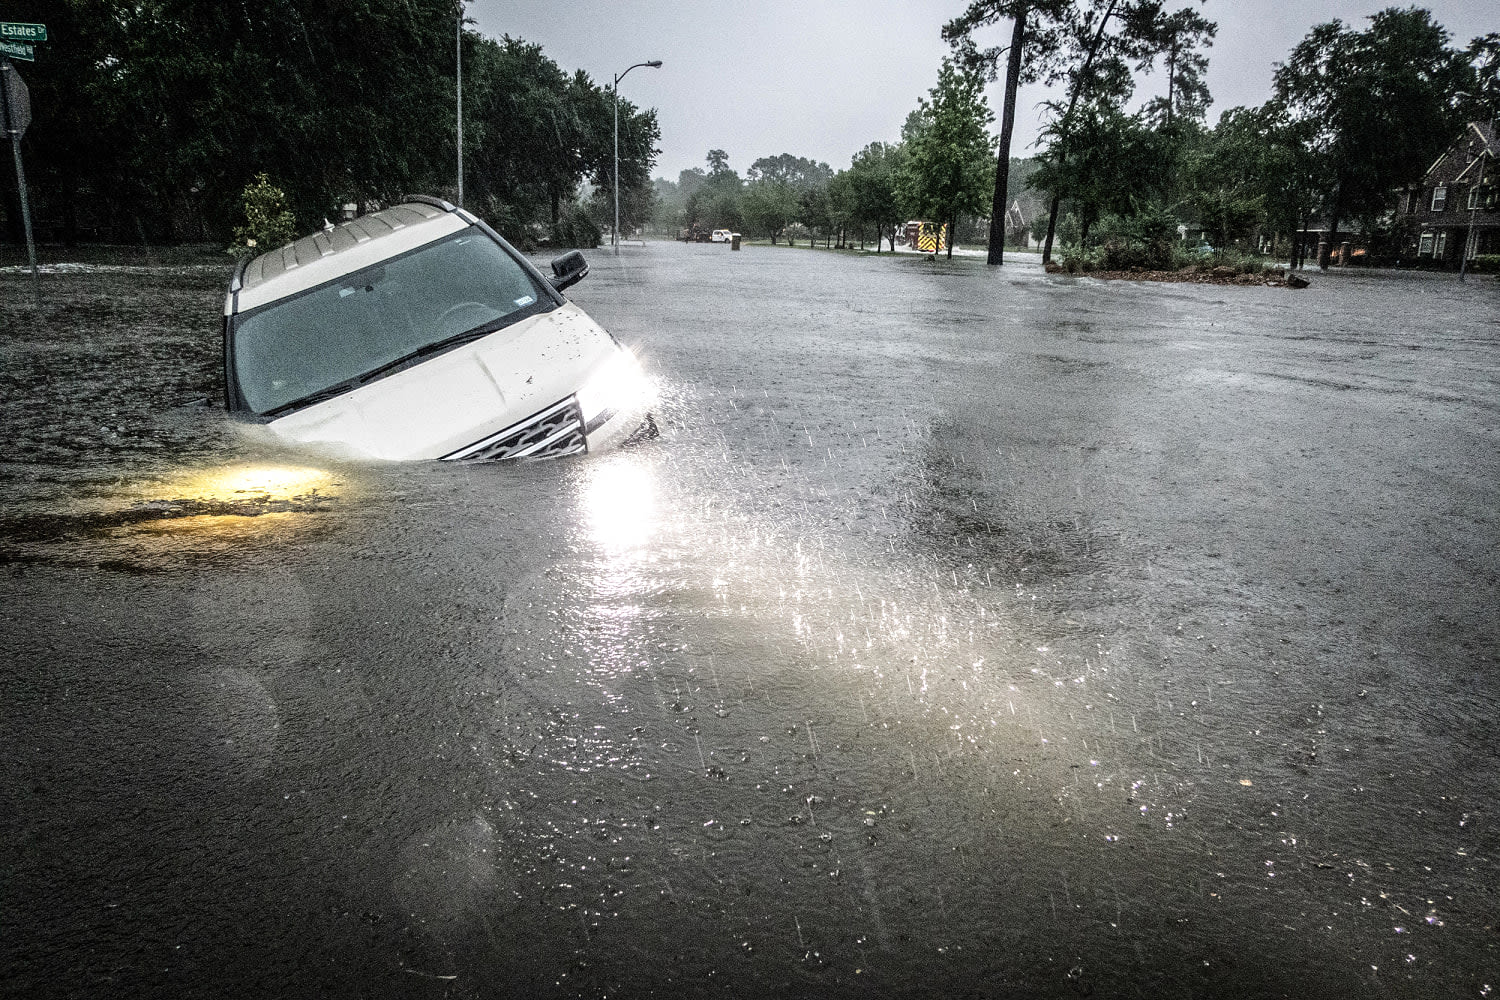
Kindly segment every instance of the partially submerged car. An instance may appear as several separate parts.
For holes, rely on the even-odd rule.
[[[649,385],[632,353],[560,293],[589,273],[584,256],[575,250],[553,260],[550,280],[479,218],[439,198],[412,197],[407,202],[334,226],[241,264],[231,281],[224,308],[225,400],[230,412],[262,424],[287,442],[328,446],[379,459],[501,460],[552,457],[605,449],[656,430],[649,414]]]

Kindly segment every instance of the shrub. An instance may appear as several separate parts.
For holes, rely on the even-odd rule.
[[[1076,245],[1065,246],[1059,253],[1059,264],[1069,273],[1089,272],[1101,268],[1102,253]]]
[[[1104,268],[1112,270],[1126,270],[1133,268],[1156,270],[1171,268],[1175,262],[1174,251],[1177,223],[1175,217],[1161,209],[1147,209],[1129,217],[1110,216],[1101,221],[1096,231],[1101,243],[1101,263]]]
[[[1276,262],[1258,254],[1233,248],[1228,248],[1215,251],[1206,261],[1213,266],[1225,266],[1230,267],[1243,274],[1259,274],[1278,266]]]
[[[1477,273],[1500,273],[1500,254],[1488,254],[1484,255],[1477,255],[1472,259],[1470,268]]]
[[[285,193],[271,183],[267,174],[262,172],[243,189],[241,197],[246,223],[233,229],[234,243],[225,252],[240,258],[251,257],[290,242],[295,237],[295,218],[288,206]]]
[[[551,227],[551,246],[558,248],[567,248],[596,249],[600,244],[602,233],[600,228],[586,211],[576,203],[567,207],[560,215],[559,221]]]

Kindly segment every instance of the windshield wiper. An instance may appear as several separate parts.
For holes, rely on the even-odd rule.
[[[426,345],[362,374],[352,381],[357,385],[366,384],[394,371],[407,367],[420,360],[458,347],[483,337],[505,325],[505,320],[509,317],[501,317],[472,329]]]
[[[261,417],[273,417],[318,403],[353,390],[363,384],[361,376],[342,381],[273,408],[262,413]]]

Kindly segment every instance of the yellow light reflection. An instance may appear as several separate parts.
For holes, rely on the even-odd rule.
[[[181,495],[192,499],[226,501],[275,500],[290,500],[315,494],[328,495],[332,487],[340,485],[333,473],[318,468],[266,465],[223,468],[204,472],[187,478],[175,485]]]

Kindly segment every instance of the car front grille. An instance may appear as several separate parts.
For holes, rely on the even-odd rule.
[[[569,396],[547,408],[492,435],[441,457],[446,461],[483,462],[549,458],[586,453],[587,447],[581,411],[575,397]]]

